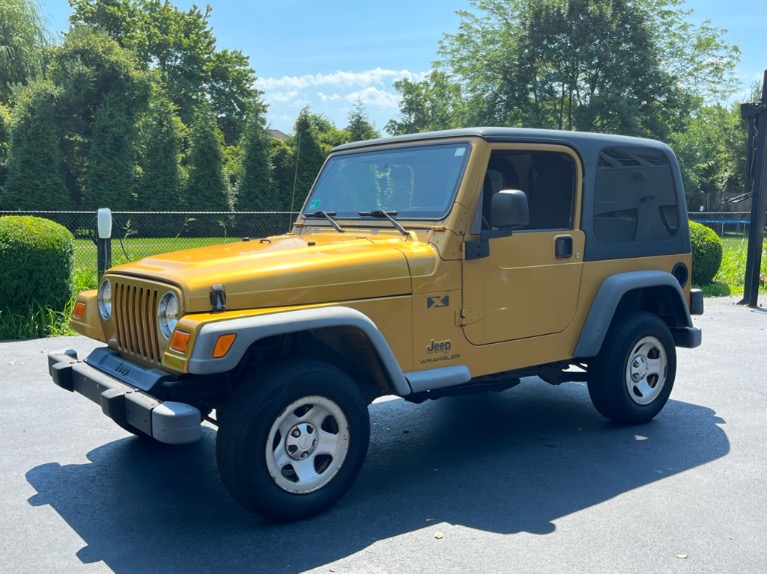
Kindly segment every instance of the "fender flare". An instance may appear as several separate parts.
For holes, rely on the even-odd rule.
[[[206,375],[227,372],[235,368],[252,344],[264,338],[310,330],[337,327],[349,327],[358,329],[364,333],[375,350],[397,394],[403,396],[410,394],[412,390],[407,378],[401,369],[388,343],[371,319],[362,313],[352,308],[340,306],[332,306],[265,314],[210,323],[202,326],[197,336],[188,365],[189,372],[193,374]],[[211,358],[214,347],[220,335],[233,333],[237,335],[229,352],[222,358]]]
[[[577,358],[584,358],[596,356],[599,352],[622,298],[631,291],[653,287],[669,288],[676,294],[676,298],[672,297],[672,304],[683,310],[684,316],[682,320],[684,324],[678,327],[693,327],[684,293],[676,278],[670,273],[654,270],[619,273],[606,278],[597,292],[575,348],[573,356]]]

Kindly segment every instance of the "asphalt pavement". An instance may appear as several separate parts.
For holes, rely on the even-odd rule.
[[[97,405],[53,385],[47,373],[46,351],[70,347],[84,353],[96,346],[90,339],[75,337],[0,343],[0,573],[116,572],[121,573],[415,573],[763,573],[767,565],[767,310],[736,306],[734,298],[706,299],[706,313],[693,321],[703,327],[703,345],[697,349],[679,349],[677,380],[669,404],[652,423],[624,428],[605,421],[591,406],[585,385],[572,383],[554,387],[533,378],[506,392],[410,404],[396,398],[371,404],[372,441],[364,469],[350,493],[326,514],[298,523],[273,526],[244,510],[226,493],[215,468],[215,430],[207,428],[200,443],[174,447],[134,439],[102,415]]]

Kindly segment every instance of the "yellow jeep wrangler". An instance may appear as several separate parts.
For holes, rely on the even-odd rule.
[[[670,148],[656,141],[611,135],[508,128],[476,128],[394,137],[339,146],[329,155],[290,233],[154,256],[108,270],[97,289],[80,294],[70,325],[78,332],[107,344],[81,360],[71,348],[48,355],[53,382],[99,403],[104,413],[129,432],[173,444],[198,440],[203,419],[217,426],[217,464],[225,486],[242,505],[274,521],[292,520],[322,512],[342,497],[358,475],[368,448],[370,428],[367,404],[386,394],[414,401],[511,387],[528,375],[550,382],[585,381],[595,409],[616,423],[635,424],[651,420],[667,403],[676,375],[676,346],[697,347],[702,337],[689,315],[703,313],[702,292],[690,289],[691,259],[687,214],[678,164]]]

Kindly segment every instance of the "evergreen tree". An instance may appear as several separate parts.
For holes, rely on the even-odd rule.
[[[189,176],[186,188],[186,196],[189,209],[193,211],[231,211],[231,200],[224,171],[223,137],[216,123],[216,119],[210,111],[197,114],[191,133],[191,149],[188,159]]]
[[[350,113],[348,117],[348,123],[346,130],[348,133],[348,140],[349,142],[378,138],[380,135],[369,121],[363,104],[361,100],[357,98],[354,109]]]
[[[48,83],[36,83],[21,91],[15,108],[10,137],[10,148],[7,179],[0,200],[1,209],[36,210],[54,210],[71,209],[73,206],[67,191],[61,169],[61,159],[59,147],[59,138],[54,126],[58,93],[54,87]]]
[[[294,152],[289,142],[273,138],[270,143],[270,153],[272,169],[272,176],[273,184],[277,198],[275,204],[280,210],[291,211],[298,209],[300,205],[293,205],[293,191],[295,180],[295,161]]]
[[[133,127],[146,109],[151,92],[151,75],[140,71],[131,53],[123,49],[113,40],[102,33],[81,26],[70,29],[63,44],[55,50],[47,73],[59,90],[55,126],[61,136],[60,145],[67,186],[76,206],[80,204],[83,188],[92,176],[88,176],[89,162],[107,151],[90,152],[93,137],[99,137],[102,145],[117,145],[117,141],[107,144],[109,137],[104,131],[106,125],[114,121],[130,126],[129,138],[134,142]],[[86,206],[97,199],[99,193],[91,186]],[[131,194],[118,200],[118,205],[125,205]],[[97,126],[100,131],[98,136],[93,132]],[[106,173],[98,177],[109,177]],[[129,150],[121,149],[127,154]]]
[[[265,127],[262,115],[257,112],[253,112],[247,123],[242,143],[241,175],[238,190],[236,204],[238,211],[273,211],[282,209],[282,203],[277,190],[273,187],[272,180],[270,154],[271,137]]]
[[[327,154],[322,148],[314,123],[313,116],[310,112],[308,107],[305,107],[298,116],[294,129],[295,134],[291,140],[294,150],[294,163],[295,185],[290,194],[290,204],[293,209],[299,209],[307,195],[322,165]]]
[[[142,122],[140,132],[141,145],[140,162],[141,174],[137,190],[136,209],[155,211],[179,210],[183,207],[181,156],[185,127],[176,114],[173,104],[164,96],[156,96],[150,104],[149,110]]]
[[[10,145],[11,119],[10,109],[2,104],[0,104],[0,192],[1,192],[7,176],[7,164]]]
[[[127,210],[133,208],[136,179],[135,131],[133,119],[118,98],[106,98],[96,113],[92,129],[92,138],[88,157],[81,209],[96,209],[100,207],[108,207],[113,210]]]

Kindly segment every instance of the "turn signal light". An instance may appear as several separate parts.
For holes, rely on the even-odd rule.
[[[78,301],[77,303],[76,301],[73,311],[73,318],[78,319],[82,318],[86,306],[84,302]]]
[[[170,342],[170,346],[172,350],[182,353],[186,352],[190,338],[190,334],[183,331],[177,330],[174,331]]]

